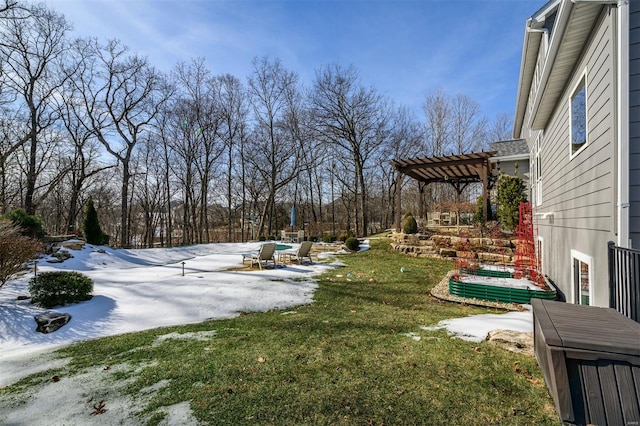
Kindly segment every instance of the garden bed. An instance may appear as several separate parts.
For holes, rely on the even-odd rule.
[[[556,292],[543,289],[528,279],[518,279],[506,277],[485,276],[476,273],[481,270],[475,271],[476,275],[467,275],[457,274],[452,276],[449,280],[449,293],[459,297],[501,302],[508,303],[530,304],[532,298],[536,298],[552,300],[556,299]],[[488,269],[486,273],[496,273],[501,271]]]
[[[514,269],[509,267],[490,265],[485,265],[478,269],[467,268],[465,267],[459,269],[460,274],[469,275],[473,275],[489,277],[502,278],[513,278]]]

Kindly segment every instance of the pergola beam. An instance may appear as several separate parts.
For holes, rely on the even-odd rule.
[[[447,156],[394,160],[392,164],[398,173],[396,184],[396,229],[400,232],[401,204],[401,190],[402,176],[408,176],[427,185],[431,183],[450,183],[458,193],[458,197],[468,184],[476,182],[482,182],[484,203],[483,208],[483,217],[486,222],[488,216],[486,201],[494,180],[492,172],[495,166],[488,160],[498,153],[496,151],[484,152]]]

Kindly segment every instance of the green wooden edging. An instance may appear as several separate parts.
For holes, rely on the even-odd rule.
[[[482,269],[478,269],[460,268],[460,274],[473,275],[490,277],[503,278],[513,278],[513,273],[506,271],[492,270]]]
[[[530,304],[531,298],[536,298],[552,300],[556,300],[556,291],[547,291],[523,289],[488,285],[473,283],[468,283],[457,281],[452,278],[449,281],[449,290],[450,294],[460,297],[491,301],[495,301],[507,303],[511,303]]]

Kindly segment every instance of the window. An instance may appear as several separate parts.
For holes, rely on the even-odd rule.
[[[533,176],[534,184],[534,190],[535,194],[534,198],[536,207],[542,205],[542,176],[541,153],[541,147],[543,135],[543,131],[540,131],[537,136],[534,147],[534,172]]]
[[[587,143],[587,97],[585,79],[584,75],[576,87],[571,98],[570,110],[571,118],[570,136],[571,142],[571,154],[572,156],[582,149]]]
[[[571,250],[572,260],[572,299],[573,303],[585,305],[591,305],[591,287],[590,283],[592,282],[592,258],[575,250]]]
[[[545,270],[543,260],[543,249],[544,245],[543,241],[543,237],[539,236],[537,236],[536,252],[537,260],[537,266],[540,273],[545,274]]]

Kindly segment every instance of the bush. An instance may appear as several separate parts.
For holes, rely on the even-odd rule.
[[[484,200],[484,196],[479,196],[481,197],[478,197],[476,205],[475,222],[480,223],[484,223],[483,218],[483,207],[482,207]],[[492,217],[492,213],[491,204],[490,200],[487,200],[487,221],[491,221],[493,219]]]
[[[404,219],[402,221],[402,229],[405,234],[413,234],[417,233],[418,229],[416,220],[415,219],[411,214],[412,213],[408,213],[408,215],[405,215]]]
[[[498,184],[497,205],[497,209],[496,213],[499,221],[504,229],[512,230],[515,229],[519,221],[519,204],[526,201],[526,189],[521,177],[514,176],[502,175],[500,178]]]
[[[35,239],[39,239],[43,237],[45,233],[40,218],[34,215],[29,215],[22,209],[17,209],[3,216],[20,229],[21,234]]]
[[[349,231],[346,232],[339,235],[338,238],[339,241],[344,242],[349,238],[354,236],[353,232],[349,230]]]
[[[77,272],[67,271],[62,271],[58,272],[44,272],[31,279],[29,283],[29,289],[32,298],[32,302],[47,308],[91,299],[93,288],[93,281],[88,277]]]
[[[336,239],[334,235],[324,235],[322,239],[323,242],[328,244],[333,242]]]
[[[359,247],[359,241],[357,238],[353,237],[346,238],[345,245],[349,250],[354,251],[358,251]]]
[[[413,213],[409,211],[407,212],[403,215],[403,219],[407,218],[409,216],[414,216],[411,214]]]
[[[86,242],[90,244],[99,245],[104,243],[105,239],[105,235],[102,230],[99,223],[98,219],[98,215],[93,202],[92,198],[89,198],[83,223],[83,231]]]
[[[9,221],[5,219],[0,219],[0,288],[13,276],[17,273],[25,269],[25,263],[32,258],[42,250],[42,244],[38,241],[21,234],[20,228]]]
[[[264,235],[260,235],[262,236],[259,236],[258,241],[266,241],[266,237]]]

